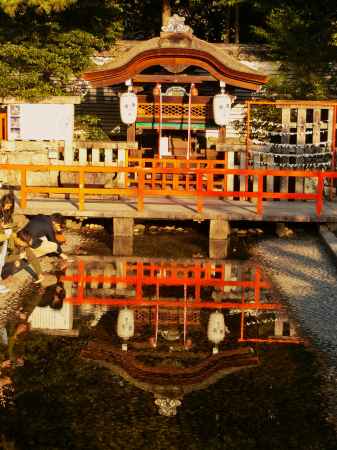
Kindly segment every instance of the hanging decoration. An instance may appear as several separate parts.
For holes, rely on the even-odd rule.
[[[119,310],[117,321],[117,336],[126,341],[134,336],[134,311],[126,307]],[[125,341],[122,345],[122,350],[127,351],[127,344]]]
[[[226,335],[229,331],[225,323],[224,316],[221,312],[215,311],[210,314],[208,323],[207,334],[208,339],[215,345],[213,348],[213,354],[218,353],[218,349],[217,345],[224,340]]]
[[[328,145],[322,146],[318,145],[298,144],[278,144],[265,144],[260,146],[258,150],[252,150],[252,163],[255,168],[269,168],[292,169],[302,169],[319,170],[331,168],[331,161],[332,157],[330,149]]]
[[[137,116],[137,112],[138,102],[137,95],[132,91],[130,86],[128,91],[120,95],[120,111],[121,119],[124,124],[129,125],[135,123]]]
[[[225,93],[225,89],[221,87],[221,93],[214,96],[213,101],[213,114],[214,120],[217,125],[221,127],[226,126],[230,121],[231,113],[232,97],[228,94]]]

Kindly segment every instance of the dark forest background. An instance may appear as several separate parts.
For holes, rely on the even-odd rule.
[[[0,0],[0,96],[16,96],[28,98],[38,98],[49,95],[62,95],[69,89],[69,85],[90,65],[90,58],[94,52],[112,47],[117,39],[146,39],[159,35],[165,15],[176,13],[185,17],[185,21],[193,30],[196,36],[211,42],[263,45],[266,60],[276,60],[280,62],[280,74],[270,81],[270,88],[275,95],[297,98],[323,98],[337,96],[337,13],[336,0],[215,0],[132,0],[128,1],[90,0]]]

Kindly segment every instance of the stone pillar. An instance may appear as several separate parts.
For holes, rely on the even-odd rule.
[[[133,252],[133,236],[115,236],[113,240],[113,255],[116,256],[132,256]]]
[[[209,258],[218,259],[222,259],[227,257],[228,256],[229,246],[229,239],[225,239],[221,240],[217,239],[219,240],[210,240],[209,243]]]
[[[131,256],[133,252],[133,226],[134,222],[133,218],[113,218],[113,254],[116,256]]]
[[[74,153],[73,144],[74,143],[65,141],[64,148],[64,161],[65,165],[73,165],[74,161]]]
[[[210,219],[209,240],[209,257],[212,258],[219,259],[226,258],[228,254],[229,246],[230,225],[228,221],[221,219]]]
[[[229,221],[222,219],[211,219],[210,221],[209,238],[211,240],[223,240],[228,238],[230,233],[230,226]]]
[[[118,166],[121,167],[128,167],[128,149],[124,147],[118,147]],[[119,172],[117,176],[117,183],[119,187],[126,187],[127,175],[126,173],[120,172]]]
[[[113,219],[113,234],[114,238],[117,237],[128,237],[133,236],[133,230],[134,220],[133,218],[117,217]]]

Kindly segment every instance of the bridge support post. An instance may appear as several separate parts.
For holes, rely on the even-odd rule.
[[[209,240],[209,258],[216,259],[222,259],[227,257],[228,256],[229,248],[229,239],[224,239],[222,240]]]
[[[221,219],[210,219],[209,236],[209,257],[219,259],[227,257],[228,253],[229,245],[230,225],[228,221]]]
[[[132,256],[133,254],[133,236],[129,236],[123,237],[119,236],[115,236],[113,240],[113,255],[116,256]]]
[[[113,254],[116,256],[131,256],[133,252],[133,232],[134,218],[113,218]]]
[[[114,237],[120,237],[133,236],[133,229],[134,219],[132,218],[123,218],[119,217],[117,218],[113,218],[113,233]]]
[[[209,235],[209,239],[212,240],[223,240],[228,238],[230,233],[230,225],[228,221],[221,219],[211,219],[210,222]]]

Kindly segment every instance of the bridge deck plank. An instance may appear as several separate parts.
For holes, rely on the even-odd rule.
[[[256,205],[252,202],[242,200],[238,201],[232,200],[205,199],[203,212],[197,213],[196,203],[192,198],[184,197],[149,197],[144,200],[144,211],[138,211],[136,199],[124,198],[114,201],[105,199],[97,200],[85,200],[85,210],[79,212],[77,199],[34,198],[29,200],[25,209],[17,208],[17,212],[29,215],[33,215],[41,213],[48,214],[59,212],[65,216],[78,217],[98,217],[103,218],[126,217],[138,219],[161,219],[184,220],[206,220],[215,219],[257,221],[261,220],[266,221],[319,222],[337,222],[337,202],[325,202],[323,208],[321,216],[317,218],[314,201],[263,201],[263,216],[256,215]]]

